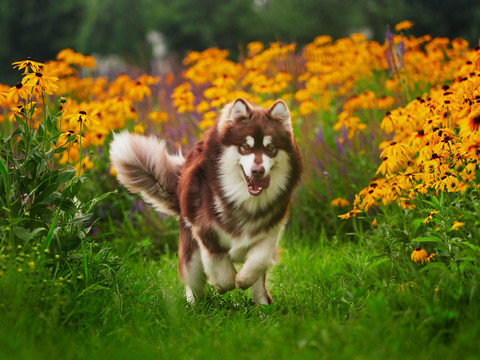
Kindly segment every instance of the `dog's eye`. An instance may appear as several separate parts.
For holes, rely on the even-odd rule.
[[[246,143],[242,145],[243,150],[247,151],[251,150],[251,146]]]
[[[267,151],[272,152],[276,149],[275,148],[272,144],[268,144],[266,147]]]

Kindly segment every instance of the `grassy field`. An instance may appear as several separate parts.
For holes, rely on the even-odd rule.
[[[299,236],[289,229],[283,240],[284,249],[280,263],[271,270],[269,282],[275,302],[269,306],[258,306],[252,303],[250,293],[238,290],[220,297],[211,288],[205,299],[192,306],[185,301],[182,285],[177,278],[175,254],[166,254],[154,260],[132,255],[129,259],[108,264],[92,259],[88,286],[76,290],[76,282],[32,287],[32,283],[22,275],[14,274],[0,278],[0,294],[2,314],[0,318],[0,359],[131,359],[135,358],[210,359],[214,358],[285,359],[398,359],[411,358],[478,359],[480,328],[480,312],[477,268],[475,278],[466,279],[462,276],[440,266],[426,271],[407,259],[393,259],[387,249],[393,244],[373,245],[366,239],[340,243],[331,239]]]
[[[233,61],[227,51],[214,48],[188,54],[181,64],[173,64],[182,71],[155,76],[145,74],[135,78],[123,74],[111,79],[95,75],[95,59],[65,48],[54,60],[42,64],[29,59],[12,64],[23,74],[14,86],[0,86],[0,359],[25,360],[35,359],[231,359],[406,359],[477,359],[480,351],[480,103],[480,47],[465,40],[407,36],[412,24],[406,20],[387,33],[385,44],[369,41],[359,34],[334,41],[330,36],[319,36],[300,50],[293,44],[253,42],[246,47],[245,57]],[[224,105],[240,96],[266,108],[279,97],[291,108],[295,134],[306,164],[301,185],[293,198],[290,221],[280,245],[284,249],[277,265],[271,269],[268,282],[274,301],[270,306],[254,305],[250,293],[237,290],[219,297],[210,287],[205,298],[193,305],[186,302],[176,267],[177,220],[158,215],[136,196],[119,186],[107,155],[112,132],[126,129],[141,134],[155,134],[167,140],[170,151],[187,150],[215,120]]]

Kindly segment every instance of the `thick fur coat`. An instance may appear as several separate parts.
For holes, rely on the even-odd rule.
[[[123,132],[115,135],[110,148],[111,163],[117,173],[118,180],[131,191],[139,194],[159,211],[179,217],[180,226],[178,271],[186,286],[186,296],[190,302],[202,297],[207,280],[220,294],[236,288],[246,289],[252,287],[253,301],[262,304],[269,304],[272,300],[265,286],[266,272],[274,262],[278,242],[288,217],[288,211],[293,191],[299,182],[302,170],[302,162],[299,150],[294,138],[289,110],[283,101],[278,100],[268,109],[255,107],[243,99],[238,99],[225,107],[217,122],[184,158],[180,155],[167,154],[165,143],[153,137],[146,137]],[[237,272],[236,263],[244,265]]]

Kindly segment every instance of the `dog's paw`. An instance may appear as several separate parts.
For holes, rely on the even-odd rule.
[[[245,290],[252,286],[254,283],[256,279],[253,278],[248,276],[243,276],[242,272],[239,272],[236,277],[235,286],[239,289]]]
[[[234,290],[235,288],[235,284],[232,283],[232,284],[221,286],[217,285],[213,285],[214,288],[219,295],[222,295],[229,291]]]

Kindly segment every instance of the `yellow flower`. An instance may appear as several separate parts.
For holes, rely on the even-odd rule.
[[[142,124],[138,124],[134,126],[134,133],[139,134],[143,134],[145,132],[145,128]]]
[[[345,207],[350,205],[350,202],[348,200],[341,198],[336,198],[331,201],[331,206],[336,207]]]
[[[430,212],[425,220],[423,220],[423,224],[424,222],[425,224],[429,222],[429,221],[434,217],[432,216],[436,214],[440,212],[437,210],[432,210],[434,211]]]
[[[7,96],[8,100],[17,103],[19,98],[26,100],[28,96],[29,92],[27,86],[26,86],[21,82],[17,82],[17,84],[13,87],[9,89]]]
[[[395,31],[398,32],[402,31],[403,30],[408,30],[412,28],[413,26],[413,22],[408,20],[405,20],[395,25]]]
[[[465,223],[458,221],[455,220],[452,226],[449,231],[451,231],[456,230],[465,225]]]
[[[377,228],[378,227],[378,223],[376,218],[374,218],[372,222],[372,226],[373,228]]]
[[[253,41],[255,42],[252,42],[247,45],[248,51],[248,56],[250,57],[255,55],[263,51],[264,47],[263,43],[262,43],[258,41]]]
[[[188,83],[184,83],[176,87],[172,95],[173,103],[178,113],[183,113],[193,111],[196,109],[193,105],[195,98],[194,94],[191,91],[191,85]]]
[[[78,113],[65,116],[65,120],[69,122],[72,127],[80,126],[82,125],[89,126],[94,122],[92,118],[88,115],[87,116],[87,112],[83,110],[79,110]]]
[[[57,55],[57,60],[63,61],[70,64],[83,67],[92,68],[96,68],[96,62],[92,56],[86,56],[82,54],[76,52],[70,49],[62,49]]]
[[[148,116],[149,119],[155,122],[161,123],[162,122],[167,122],[168,120],[168,114],[164,112],[160,111],[153,111],[155,112],[151,112]]]
[[[20,70],[25,69],[24,74],[28,73],[28,69],[29,70],[34,73],[40,71],[44,65],[41,63],[33,61],[31,57],[27,57],[27,59],[26,60],[12,63],[14,69],[16,69]]]
[[[137,101],[141,101],[146,97],[150,96],[151,95],[151,91],[149,87],[145,84],[140,81],[137,81],[129,90],[128,95],[132,100]]]
[[[353,209],[348,212],[344,214],[338,215],[339,218],[343,220],[346,220],[352,217],[357,217],[355,216],[359,213],[362,213],[362,211],[357,209]]]
[[[420,261],[422,264],[426,261],[428,257],[428,253],[423,249],[421,247],[417,247],[411,254],[411,260],[416,263]]]
[[[77,168],[78,175],[80,175],[94,167],[94,163],[91,161],[89,156],[87,155],[82,158],[81,163],[79,162],[78,161],[75,165],[76,170]]]
[[[22,79],[22,83],[32,88],[34,93],[40,94],[45,93],[51,95],[60,88],[54,83],[58,81],[57,77],[43,75],[43,73],[39,71],[32,73],[28,74]]]
[[[209,111],[204,114],[204,118],[202,120],[199,124],[199,128],[203,130],[207,129],[214,125],[214,121],[217,114],[215,111]]]

